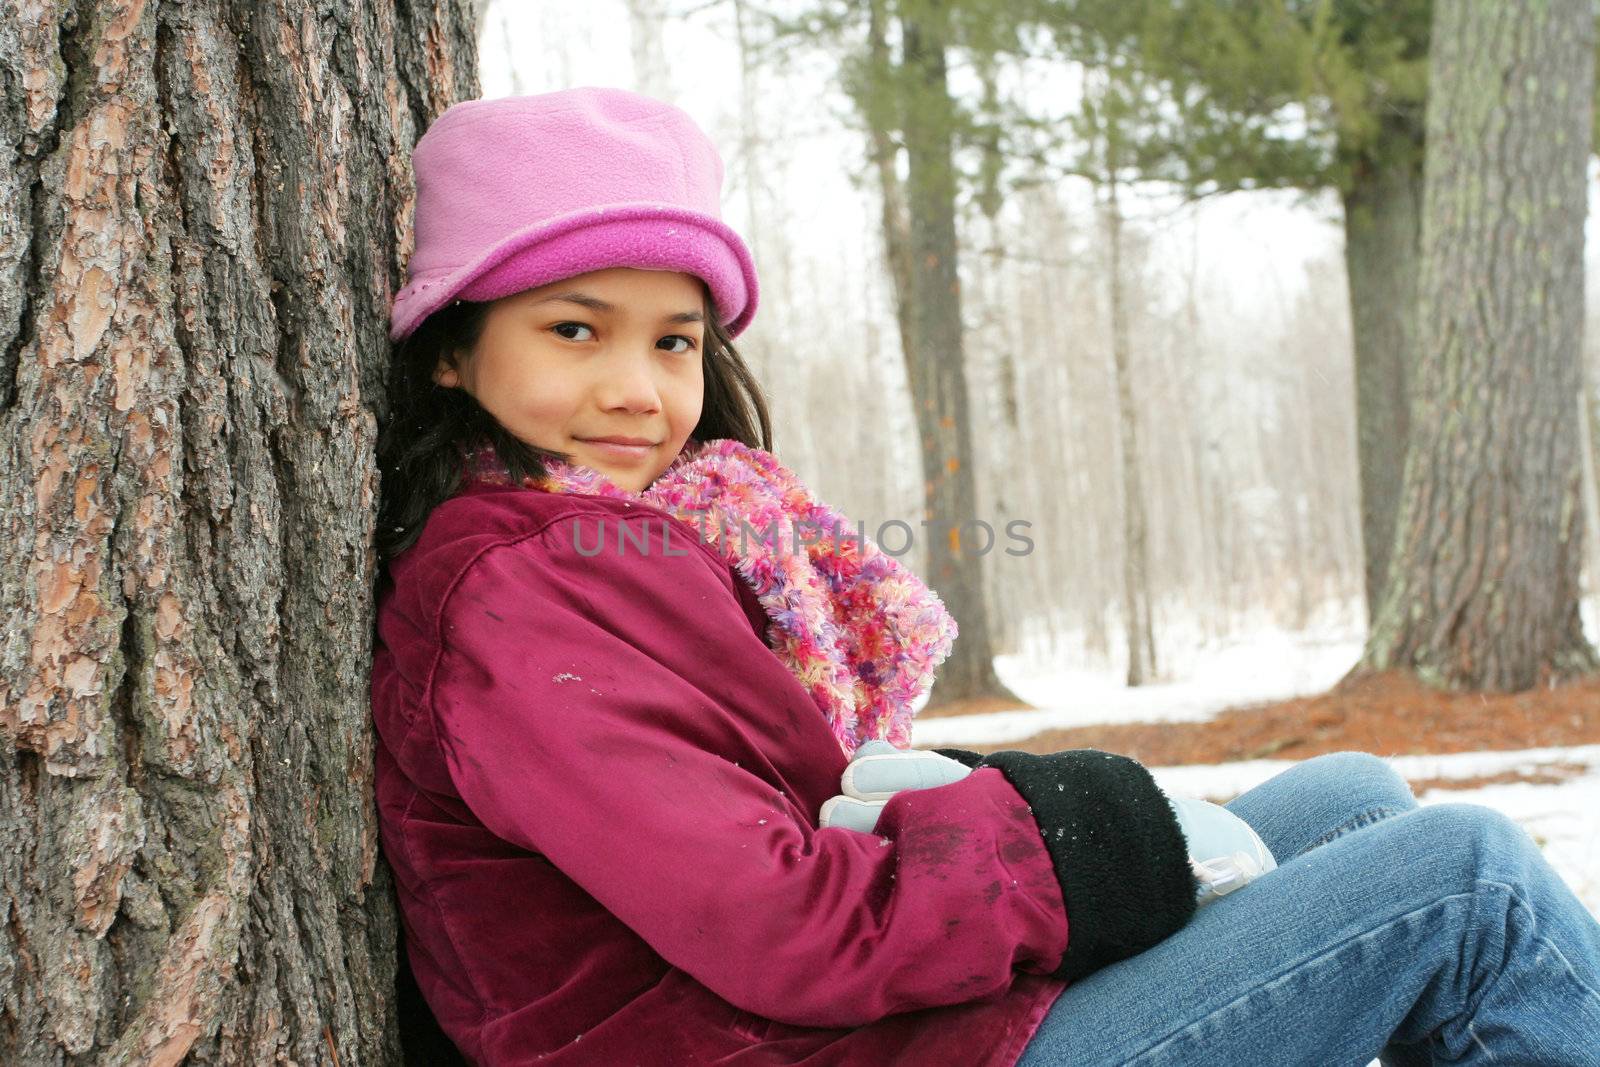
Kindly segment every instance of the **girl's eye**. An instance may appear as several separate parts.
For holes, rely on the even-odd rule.
[[[585,324],[574,322],[562,322],[552,327],[559,335],[569,340],[582,340],[586,338],[576,336],[565,331],[588,331],[592,336],[592,329]]]
[[[682,353],[690,351],[696,347],[696,343],[693,339],[683,335],[671,335],[662,338],[662,342],[683,342],[686,347],[671,349],[675,353]]]

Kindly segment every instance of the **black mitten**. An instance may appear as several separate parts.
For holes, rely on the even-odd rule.
[[[1054,977],[1072,980],[1145,950],[1183,927],[1195,913],[1197,886],[1184,836],[1172,806],[1147,770],[1133,759],[1092,749],[1073,750],[1041,755],[1006,749],[983,756],[960,749],[933,750],[973,768],[993,767],[1001,771],[1031,808],[1056,871],[1070,921],[1069,945]]]

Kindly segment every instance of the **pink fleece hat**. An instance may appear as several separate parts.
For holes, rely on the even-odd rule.
[[[620,89],[583,87],[536,95],[465,101],[444,110],[418,141],[412,153],[416,185],[415,242],[407,284],[394,296],[389,337],[399,342],[429,315],[454,299],[487,301],[590,271],[620,266],[679,271],[704,279],[730,336],[746,328],[757,306],[757,277],[750,253],[738,235],[720,220],[721,160],[713,144],[686,113],[670,104]]]

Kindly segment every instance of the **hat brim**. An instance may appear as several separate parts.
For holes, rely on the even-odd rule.
[[[589,209],[541,222],[511,234],[469,264],[419,273],[396,295],[391,312],[390,339],[399,342],[428,316],[454,299],[487,301],[591,271],[615,267],[682,271],[705,280],[727,333],[737,337],[750,323],[758,302],[756,271],[748,249],[732,229],[709,215],[659,204],[623,204]]]

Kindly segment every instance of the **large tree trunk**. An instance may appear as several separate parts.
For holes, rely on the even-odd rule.
[[[1420,289],[1420,363],[1392,574],[1360,669],[1410,668],[1431,685],[1512,691],[1595,668],[1579,619],[1579,578],[1584,544],[1579,417],[1573,399],[1580,389],[1585,188],[1592,95],[1594,14],[1587,0],[1547,0],[1511,5],[1451,1],[1434,6]]]
[[[327,1],[286,7],[222,0],[40,0],[0,21],[5,94],[0,114],[0,352],[0,487],[5,522],[0,597],[6,620],[0,679],[0,1063],[395,1063],[395,915],[373,810],[369,697],[375,415],[388,356],[386,313],[410,244],[408,150],[432,114],[477,90],[473,5],[466,0],[393,6]]]
[[[1409,404],[1417,331],[1417,284],[1421,195],[1421,130],[1413,130],[1401,117],[1384,119],[1383,134],[1373,150],[1355,161],[1352,183],[1343,196],[1346,265],[1354,352],[1359,476],[1367,610],[1369,622],[1379,605],[1387,578],[1409,433]]]
[[[929,580],[956,620],[960,634],[950,658],[941,666],[931,705],[984,696],[1017,700],[995,675],[980,552],[1001,550],[1003,531],[995,531],[992,544],[986,547],[978,516],[964,353],[956,232],[956,179],[952,147],[954,104],[947,85],[945,11],[936,4],[919,19],[901,14],[904,62],[910,88],[904,99],[904,125],[908,165],[906,192],[909,222],[910,308],[902,321],[910,326],[906,348],[908,380],[919,432],[924,480],[924,532]]]

